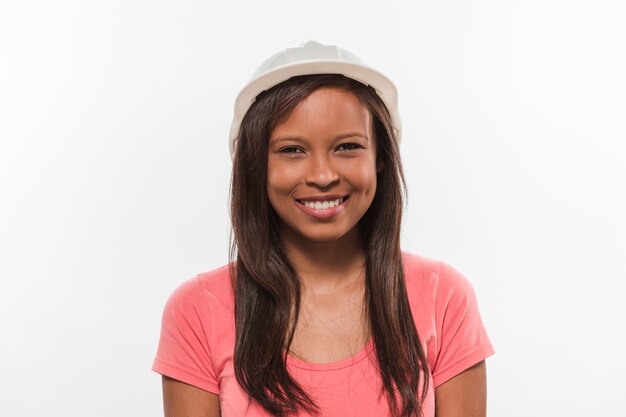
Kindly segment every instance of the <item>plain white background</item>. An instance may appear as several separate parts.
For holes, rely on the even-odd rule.
[[[3,1],[0,10],[0,415],[9,417],[42,416],[85,417],[162,415],[160,376],[150,370],[158,340],[162,308],[171,291],[182,281],[226,263],[229,227],[227,213],[230,166],[227,139],[235,96],[259,63],[274,52],[310,39],[343,46],[388,75],[398,85],[404,132],[402,148],[410,196],[403,225],[403,249],[446,261],[469,277],[476,291],[483,319],[497,353],[487,360],[489,416],[624,416],[625,330],[626,186],[626,106],[625,9],[621,1],[515,0],[453,0],[402,2],[336,1],[299,2],[287,1],[239,2],[115,0],[109,1]]]

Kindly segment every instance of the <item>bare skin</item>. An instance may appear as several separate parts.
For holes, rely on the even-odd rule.
[[[286,250],[295,267],[299,272],[302,285],[300,314],[290,351],[292,355],[300,359],[316,363],[328,363],[340,361],[352,357],[363,348],[369,338],[368,324],[364,309],[364,294],[365,282],[364,258],[358,239],[357,230],[329,246],[292,238],[286,246]],[[309,257],[307,253],[315,253],[315,257]],[[318,247],[315,251],[310,246]]]
[[[435,413],[436,417],[485,417],[487,396],[486,367],[484,360],[473,366],[442,384],[435,389]]]
[[[221,417],[219,396],[201,389],[166,376],[162,376],[163,399],[164,411],[164,417]]]

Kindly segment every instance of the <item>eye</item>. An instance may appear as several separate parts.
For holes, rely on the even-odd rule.
[[[362,148],[362,146],[356,143],[343,143],[336,148],[339,150],[348,151],[356,149]]]
[[[293,146],[290,146],[282,148],[279,151],[279,153],[288,155],[289,156],[296,155],[300,153],[302,153],[302,151],[300,148]]]

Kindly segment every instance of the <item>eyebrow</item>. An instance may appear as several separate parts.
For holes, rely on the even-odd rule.
[[[279,136],[281,137],[272,138],[270,142],[275,143],[285,141],[290,141],[288,140],[299,142],[306,142],[305,138],[301,136]],[[369,142],[369,137],[363,133],[357,132],[348,132],[350,133],[345,133],[334,136],[332,140],[338,140],[350,137],[358,136],[363,138]]]

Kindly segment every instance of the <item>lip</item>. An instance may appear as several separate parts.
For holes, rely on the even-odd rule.
[[[341,213],[350,200],[349,195],[344,196],[342,195],[327,195],[323,196],[311,196],[304,198],[295,200],[296,206],[306,214],[318,220],[326,220],[331,219]],[[320,210],[313,209],[306,206],[300,200],[315,201],[320,201],[335,200],[343,197],[345,199],[337,206],[331,208]]]
[[[296,198],[296,200],[303,201],[301,200],[312,201],[321,201],[334,200],[348,197],[348,195],[332,194],[328,194],[330,195],[318,195],[302,197]]]

